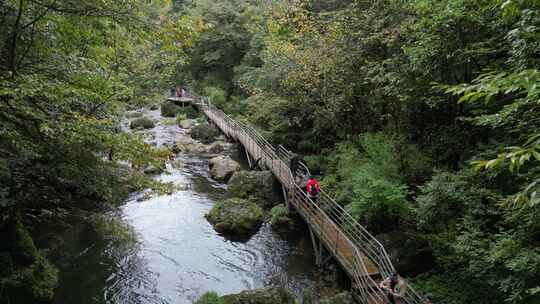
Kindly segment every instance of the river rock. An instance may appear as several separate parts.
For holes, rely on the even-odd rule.
[[[429,271],[434,265],[434,260],[431,249],[427,241],[423,240],[415,234],[402,231],[395,231],[377,235],[376,238],[382,243],[396,268],[401,274],[408,276],[414,276]]]
[[[243,291],[241,293],[220,297],[224,304],[295,304],[295,298],[292,293],[287,290],[283,288],[277,288],[265,288],[253,290]]]
[[[240,170],[241,168],[239,164],[228,156],[218,156],[211,159],[209,164],[211,176],[215,179],[219,181],[227,182],[233,174],[235,172]]]
[[[175,153],[185,152],[186,153],[200,153],[206,151],[206,147],[202,144],[198,142],[190,137],[183,135],[181,135],[176,138],[174,143],[171,148],[171,150]]]
[[[182,168],[185,164],[183,160],[179,159],[175,159],[171,161],[171,166],[176,169]]]
[[[155,126],[154,122],[150,119],[145,117],[141,117],[141,118],[134,119],[130,124],[130,128],[133,129],[150,129],[155,127]]]
[[[189,129],[193,127],[195,123],[194,124],[194,120],[190,119],[184,119],[179,122],[179,126],[184,129]]]
[[[143,169],[143,172],[148,175],[155,175],[160,174],[164,172],[164,169],[161,167],[157,167],[153,165],[149,165]]]
[[[279,199],[274,191],[276,184],[273,174],[269,171],[238,171],[233,174],[228,184],[228,189],[234,196],[251,200],[263,206],[268,207],[274,206]]]
[[[227,145],[223,142],[218,141],[211,144],[206,147],[206,152],[210,153],[214,153],[214,154],[223,152],[225,149],[225,145]]]
[[[191,129],[190,134],[192,138],[200,141],[205,144],[208,144],[214,141],[219,134],[219,132],[217,128],[209,124],[201,124],[196,126]]]
[[[238,238],[242,239],[250,236],[256,232],[260,226],[263,220],[263,212],[261,208],[255,204],[245,200],[237,198],[232,198],[225,201],[216,203],[210,211],[210,212],[204,216],[213,224],[215,230],[219,232],[230,236],[233,238]]]

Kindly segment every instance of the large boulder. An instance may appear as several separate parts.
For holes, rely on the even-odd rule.
[[[184,129],[188,129],[192,128],[195,124],[194,120],[190,119],[183,119],[178,123],[180,127]]]
[[[245,200],[237,198],[232,198],[225,201],[216,203],[206,216],[209,222],[213,224],[215,230],[225,235],[234,239],[243,239],[249,237],[255,233],[263,222],[263,210],[255,204]]]
[[[274,206],[279,199],[274,190],[276,183],[273,174],[269,171],[238,171],[233,174],[228,184],[228,189],[234,196],[252,200],[263,206],[268,207]]]
[[[211,144],[206,147],[206,152],[215,154],[220,153],[224,151],[227,144],[223,142],[218,141]]]
[[[145,117],[141,117],[141,118],[134,119],[130,124],[130,128],[133,129],[150,129],[155,127],[155,126],[154,122],[150,119]]]
[[[147,165],[143,170],[144,174],[151,175],[155,175],[163,173],[165,169],[163,167],[151,165]]]
[[[414,276],[428,271],[434,267],[434,260],[431,249],[427,241],[412,233],[401,231],[394,231],[388,233],[376,235],[376,237],[382,244],[385,248],[397,270],[402,274],[408,276]]]
[[[181,135],[176,138],[174,143],[171,148],[171,149],[174,153],[178,153],[182,152],[187,153],[200,153],[206,151],[206,147],[202,144],[187,136],[183,135]]]
[[[283,288],[277,288],[264,288],[260,289],[243,291],[241,293],[220,297],[224,304],[295,304],[295,298],[292,293],[287,290]]]
[[[227,182],[233,174],[234,172],[238,171],[242,168],[238,163],[227,156],[218,156],[211,159],[209,164],[211,176],[218,181]]]
[[[196,126],[191,129],[190,134],[192,138],[200,141],[203,143],[208,144],[212,142],[219,136],[219,132],[217,128],[209,124],[201,124]]]

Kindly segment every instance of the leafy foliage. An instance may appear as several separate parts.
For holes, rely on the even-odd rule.
[[[180,69],[194,75],[225,111],[254,123],[269,140],[308,155],[305,159],[314,173],[320,173],[322,186],[373,231],[402,230],[428,240],[438,263],[431,272],[418,278],[417,283],[434,293],[439,303],[533,303],[539,288],[530,280],[540,265],[536,260],[537,225],[533,224],[538,204],[538,130],[540,126],[538,86],[539,52],[540,47],[538,1],[517,0],[369,1],[301,1],[275,2],[235,1],[237,10],[229,10],[227,1],[215,1],[222,15],[206,7],[207,1],[198,1],[188,13],[207,22],[205,37],[196,43],[199,54],[188,54],[190,63]],[[216,46],[223,36],[231,40],[217,52]]]

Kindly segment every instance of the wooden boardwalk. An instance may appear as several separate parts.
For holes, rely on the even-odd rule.
[[[352,283],[351,292],[361,304],[388,303],[385,292],[378,287],[378,282],[392,272],[394,268],[383,246],[349,214],[322,189],[318,199],[315,203],[304,193],[303,185],[296,182],[288,165],[291,152],[280,146],[276,148],[265,140],[253,127],[233,119],[211,104],[210,100],[202,98],[193,103],[225,134],[240,143],[251,158],[257,160],[272,172],[282,185],[287,204],[298,212],[308,224],[316,253],[318,264],[323,264],[328,257],[332,257],[339,262],[351,279]],[[423,299],[408,285],[407,294],[401,303],[414,304],[423,304]],[[301,176],[309,174],[309,170],[302,163],[302,168],[297,174]],[[324,259],[324,252],[328,254]]]

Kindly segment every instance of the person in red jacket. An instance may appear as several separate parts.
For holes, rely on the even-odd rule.
[[[310,176],[306,184],[306,192],[309,197],[314,201],[316,201],[319,195],[320,187],[318,183],[314,177]]]

